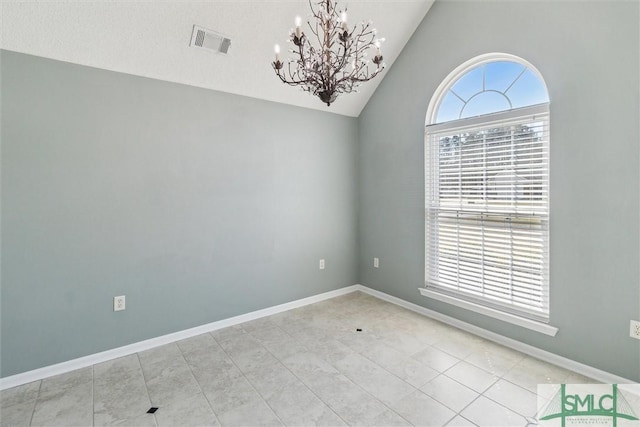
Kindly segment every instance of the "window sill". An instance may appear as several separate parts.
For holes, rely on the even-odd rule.
[[[547,324],[508,313],[463,300],[443,294],[424,288],[419,288],[421,295],[478,313],[529,329],[550,336],[557,336],[558,328],[551,326]]]

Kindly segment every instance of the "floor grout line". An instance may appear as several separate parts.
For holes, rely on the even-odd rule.
[[[140,358],[139,353],[135,353],[139,368],[143,381],[150,407],[154,405],[151,399],[147,384],[147,380],[144,373],[144,369],[142,368],[142,364]],[[158,424],[155,413],[152,414],[152,416],[156,427],[158,426]]]
[[[37,391],[36,397],[34,400],[33,408],[31,412],[31,415],[29,419],[28,425],[31,426],[33,422],[33,418],[35,414],[35,412],[42,387],[42,384],[43,380],[39,380],[38,393]]]
[[[192,376],[196,382],[201,392],[213,414],[216,421],[219,425],[222,425],[215,410],[213,408],[210,401],[198,379],[194,373],[193,374],[193,369],[191,365],[187,360],[181,347],[177,344],[178,349],[188,367],[190,372]],[[211,337],[211,339],[218,345],[214,338],[209,333],[205,333]]]

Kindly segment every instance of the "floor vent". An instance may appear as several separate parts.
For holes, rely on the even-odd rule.
[[[217,53],[227,54],[231,44],[231,40],[223,35],[214,31],[206,29],[194,24],[190,44],[191,47],[203,49]]]

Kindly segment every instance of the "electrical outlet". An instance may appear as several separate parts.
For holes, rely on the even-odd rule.
[[[125,310],[125,297],[123,294],[122,296],[118,296],[114,297],[113,302],[113,311],[120,311]]]
[[[638,339],[640,339],[640,321],[631,320],[630,323],[630,337]]]
[[[325,261],[324,259],[320,259],[319,262],[319,268],[320,270],[324,270],[325,268]]]
[[[379,258],[375,257],[373,259],[373,264],[374,268],[379,268]]]

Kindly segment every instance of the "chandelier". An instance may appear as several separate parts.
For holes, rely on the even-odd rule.
[[[289,51],[295,56],[283,62],[280,57],[280,46],[275,44],[275,60],[272,64],[274,70],[283,83],[293,86],[299,86],[302,90],[319,97],[328,107],[342,93],[356,92],[359,85],[375,77],[385,68],[379,44],[385,39],[378,39],[371,22],[349,27],[347,20],[347,10],[338,11],[336,2],[329,0],[322,0],[314,4],[309,0],[313,18],[308,21],[310,35],[305,34],[301,29],[302,20],[298,15],[295,19],[295,29],[290,30],[288,42],[294,45]],[[367,57],[371,49],[375,53],[370,61]]]

